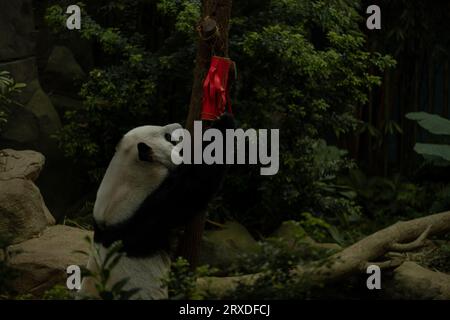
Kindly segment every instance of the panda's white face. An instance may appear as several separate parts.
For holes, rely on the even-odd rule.
[[[165,126],[145,126],[136,128],[128,132],[117,145],[115,154],[110,163],[97,193],[97,198],[94,207],[94,218],[99,225],[113,225],[125,221],[130,218],[147,196],[155,190],[167,176],[169,171],[176,166],[172,160],[172,151],[176,142],[171,142],[171,135],[174,130],[182,128],[180,124],[172,124]]]
[[[158,126],[145,126],[136,128],[128,132],[119,143],[116,148],[116,154],[124,161],[136,162],[138,166],[137,169],[150,164],[155,165],[161,165],[169,169],[173,168],[175,166],[172,160],[172,151],[176,142],[171,142],[171,135],[174,130],[182,128],[180,124],[170,124],[164,127]]]

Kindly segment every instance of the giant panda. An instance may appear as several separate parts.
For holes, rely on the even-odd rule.
[[[145,299],[167,299],[167,290],[163,285],[162,280],[170,269],[170,234],[173,229],[183,224],[206,208],[207,204],[218,190],[225,172],[225,165],[187,164],[174,165],[171,157],[174,146],[171,137],[174,130],[181,128],[180,124],[172,124],[165,126],[144,126],[136,128],[126,133],[117,145],[115,153],[108,167],[98,190],[93,212],[94,218],[94,246],[98,256],[91,255],[87,268],[95,273],[97,266],[95,259],[104,259],[107,251],[116,241],[121,241],[124,256],[113,270],[110,279],[110,286],[124,278],[130,278],[125,289],[142,289],[132,298]],[[226,129],[231,129],[235,126],[233,117],[229,114],[224,114],[210,125],[224,133]],[[91,276],[83,279],[80,296],[95,296],[95,280]]]

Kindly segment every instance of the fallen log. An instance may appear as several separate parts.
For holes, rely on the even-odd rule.
[[[394,270],[392,280],[387,283],[383,288],[387,290],[386,294],[395,299],[404,298],[418,300],[450,300],[450,275],[448,274],[430,270],[423,267],[412,261],[406,261]]]
[[[450,232],[450,211],[406,221],[401,221],[368,236],[319,263],[314,263],[307,266],[299,266],[292,270],[292,275],[298,277],[307,277],[310,281],[320,284],[327,284],[341,280],[351,276],[366,272],[368,265],[378,264],[382,269],[392,269],[400,267],[406,261],[406,252],[418,249],[425,245],[428,237]],[[236,289],[240,282],[251,286],[262,274],[255,274],[238,277],[218,278],[211,277],[198,279],[197,284],[200,291],[205,292],[212,292],[217,296],[223,296],[224,292]],[[405,268],[396,269],[404,273]],[[434,279],[441,279],[441,275]]]

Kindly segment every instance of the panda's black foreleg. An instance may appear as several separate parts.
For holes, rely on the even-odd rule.
[[[226,171],[226,164],[181,164],[169,176],[157,192],[163,193],[169,198],[167,202],[171,203],[171,213],[167,217],[171,225],[182,224],[189,220],[191,217],[205,209],[210,201],[220,188]],[[224,160],[226,159],[226,129],[235,129],[235,124],[234,117],[230,114],[226,113],[212,123],[210,127],[221,131],[224,138],[224,148],[223,152]],[[203,142],[203,150],[207,145],[211,142]]]

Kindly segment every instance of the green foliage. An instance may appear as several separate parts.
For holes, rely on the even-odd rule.
[[[432,199],[432,203],[431,203],[429,211],[433,213],[437,213],[442,212],[449,210],[450,210],[450,185],[445,185],[441,186],[436,187],[438,188],[433,188],[430,193],[430,199]]]
[[[269,272],[277,269],[287,271],[296,266],[323,259],[332,252],[321,250],[314,248],[306,241],[304,234],[299,234],[291,239],[275,238],[269,238],[262,242],[258,242],[258,248],[254,253],[243,255],[230,270],[232,272],[237,275],[242,274],[251,274],[261,272]]]
[[[432,160],[435,164],[446,165],[450,165],[450,145],[429,144],[421,143],[417,143],[414,148],[417,153],[423,155],[425,159]]]
[[[420,126],[433,134],[438,135],[450,135],[450,120],[444,118],[440,116],[423,112],[416,112],[412,113],[405,114],[408,119],[416,121]]]
[[[344,153],[333,145],[338,138],[355,130],[359,124],[355,117],[357,109],[367,102],[369,88],[380,83],[379,73],[395,63],[392,58],[367,51],[364,34],[359,30],[358,0],[309,1],[273,0],[269,1],[234,3],[230,34],[230,52],[239,69],[239,78],[234,89],[233,108],[242,128],[280,128],[280,172],[274,177],[260,177],[258,167],[233,167],[224,185],[223,195],[215,213],[220,218],[231,216],[250,227],[264,232],[286,219],[300,219],[301,212],[332,216],[347,223],[359,215],[359,208],[351,198],[339,191],[334,193],[336,176],[342,170],[353,166]],[[138,125],[179,122],[185,118],[191,92],[196,43],[195,25],[200,15],[200,0],[165,1],[160,0],[150,5],[153,21],[163,21],[159,32],[128,21],[142,21],[142,4],[138,1],[114,1],[110,6],[101,1],[98,5],[84,6],[82,37],[94,41],[102,48],[101,57],[107,63],[90,72],[90,78],[82,87],[80,94],[84,101],[83,107],[67,113],[59,137],[60,146],[68,156],[83,165],[93,181],[98,181],[114,150],[115,144],[126,131]],[[62,33],[65,17],[62,7],[54,6],[47,11],[47,22],[52,28]],[[114,17],[113,22],[103,18],[103,14]]]
[[[308,276],[300,277],[296,276],[292,271],[296,266],[305,265],[314,261],[319,264],[333,252],[326,250],[321,250],[311,247],[309,243],[304,241],[304,235],[301,231],[298,235],[293,237],[294,242],[278,238],[270,238],[263,242],[259,243],[259,249],[253,254],[243,256],[233,267],[230,271],[237,275],[250,274],[258,274],[259,276],[255,282],[250,284],[243,282],[239,284],[236,290],[227,293],[226,299],[260,299],[264,300],[269,299],[308,299],[312,297],[313,289],[322,286],[318,283],[313,283],[309,281]]]
[[[203,277],[208,276],[217,271],[207,266],[198,267],[195,271],[192,272],[188,261],[180,257],[178,257],[175,261],[171,263],[171,269],[168,275],[163,281],[164,286],[168,288],[169,299],[174,300],[201,300],[205,298],[203,294],[198,291],[196,281],[198,277]]]
[[[68,290],[66,286],[60,285],[55,285],[55,286],[45,292],[42,297],[43,300],[72,300],[75,298],[74,297],[73,293]]]
[[[129,278],[123,278],[114,283],[111,283],[111,277],[112,271],[117,265],[125,254],[121,250],[123,245],[119,242],[116,242],[108,249],[104,255],[101,254],[98,247],[94,245],[88,236],[86,240],[91,246],[91,253],[83,251],[78,251],[76,252],[89,257],[94,261],[95,266],[93,267],[95,271],[84,269],[83,272],[83,276],[92,278],[95,284],[96,291],[100,300],[128,300],[139,292],[141,288],[135,288],[126,290],[124,287],[128,284]],[[96,299],[98,297],[86,296],[85,299]]]
[[[424,262],[428,268],[442,272],[446,273],[450,273],[450,243],[446,242],[448,243],[443,243],[435,250],[427,255]]]
[[[195,26],[200,20],[200,15],[201,1],[199,0],[178,1],[168,0],[161,0],[157,3],[157,7],[163,15],[171,17],[175,17],[175,29],[179,32],[191,36],[195,35]]]
[[[306,232],[309,235],[316,240],[320,242],[323,242],[330,237],[329,236],[328,229],[330,231],[331,225],[322,219],[313,216],[311,213],[306,212],[302,214],[302,218],[303,218],[300,222],[300,224]]]
[[[367,102],[367,89],[380,83],[379,72],[394,64],[390,57],[365,51],[365,37],[358,28],[357,1],[284,1],[279,0],[248,4],[239,9],[253,12],[245,16],[233,17],[230,34],[233,57],[237,62],[241,76],[238,86],[238,93],[235,110],[244,127],[280,127],[280,171],[278,175],[269,179],[256,176],[257,172],[239,173],[250,177],[243,183],[228,182],[230,186],[224,197],[226,203],[233,203],[232,199],[241,198],[250,199],[247,210],[242,212],[244,208],[232,207],[230,211],[241,212],[240,217],[248,226],[277,225],[280,219],[299,219],[299,214],[304,211],[332,216],[344,216],[346,211],[356,216],[359,210],[352,200],[340,194],[329,193],[325,198],[322,191],[326,185],[332,185],[337,173],[353,164],[345,159],[344,153],[332,152],[322,146],[332,144],[337,138],[354,130],[359,124],[354,115],[356,110]],[[334,161],[329,161],[328,156],[333,156]],[[256,195],[254,186],[259,186]],[[373,68],[377,74],[368,71]],[[324,155],[317,158],[317,153]]]
[[[13,106],[19,104],[10,98],[12,95],[20,92],[23,87],[27,86],[23,83],[16,83],[8,71],[0,71],[0,133],[7,122],[7,118]]]
[[[424,112],[416,112],[412,113],[408,113],[406,116],[408,119],[416,121],[420,126],[430,133],[434,135],[450,136],[450,120],[444,118],[437,115],[431,114]],[[446,166],[450,165],[450,145],[446,144],[420,143],[417,143],[414,148],[417,153],[422,155],[428,162],[438,166]],[[448,142],[450,140],[446,139],[444,141]]]
[[[357,199],[364,207],[364,212],[370,217],[394,217],[403,215],[408,216],[413,216],[426,209],[426,199],[427,195],[422,188],[412,183],[406,181],[399,175],[395,175],[392,179],[381,177],[367,177],[362,171],[354,169],[349,171],[348,176],[340,177],[340,183],[349,187],[357,194]]]
[[[170,121],[168,115],[173,114],[172,110],[182,115],[181,104],[176,100],[189,101],[189,87],[182,88],[177,95],[163,97],[164,91],[169,91],[171,87],[169,83],[186,82],[187,78],[191,79],[191,69],[183,75],[171,72],[176,69],[182,70],[190,67],[182,61],[186,55],[181,48],[178,52],[167,55],[162,51],[153,52],[145,48],[146,36],[137,34],[134,28],[123,30],[111,27],[102,27],[85,12],[83,16],[83,27],[80,32],[82,38],[98,42],[103,50],[104,58],[110,62],[107,67],[91,70],[89,80],[81,87],[80,96],[84,101],[83,108],[65,113],[65,124],[58,136],[60,144],[66,155],[86,167],[91,179],[96,182],[100,179],[103,170],[114,151],[115,145],[122,135],[135,126],[153,124],[162,124]],[[60,30],[66,19],[61,6],[52,6],[47,11],[46,21],[54,30]],[[182,12],[189,12],[195,9],[195,2],[184,1],[179,8]],[[127,11],[134,12],[136,3],[121,3]],[[187,21],[180,18],[179,22],[180,26]],[[181,33],[175,29],[174,37]],[[180,110],[175,110],[174,105]]]

